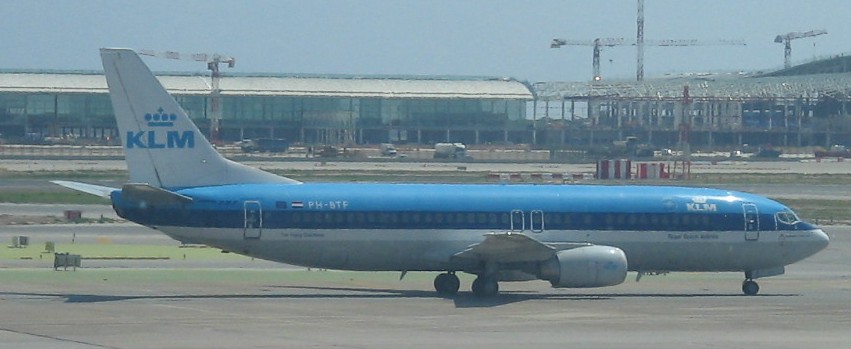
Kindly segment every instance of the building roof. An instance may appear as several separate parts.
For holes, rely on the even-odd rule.
[[[713,75],[647,80],[643,83],[633,82],[582,83],[572,82],[552,82],[535,84],[536,94],[543,100],[578,99],[598,97],[606,97],[612,99],[656,99],[660,100],[683,99],[684,86],[689,86],[689,96],[693,99],[716,100],[720,99],[737,100],[819,98],[825,96],[846,100],[851,99],[851,73],[774,77],[737,77]]]
[[[698,73],[650,79],[640,82],[630,81],[572,82],[550,82],[536,83],[534,87],[538,97],[543,100],[577,99],[599,97],[605,97],[613,99],[656,99],[661,100],[682,99],[684,86],[689,86],[689,94],[692,99],[717,99],[737,100],[818,98],[826,96],[843,100],[851,100],[851,56],[843,54],[811,61],[785,69],[764,73]]]
[[[526,84],[512,79],[492,78],[438,77],[403,77],[377,76],[373,77],[240,75],[236,76],[222,76],[220,87],[223,96],[267,96],[365,98],[480,99],[512,99],[531,100],[534,96]],[[25,93],[90,93],[101,94],[108,93],[104,76],[99,72],[0,72],[0,92]],[[210,93],[210,79],[208,75],[163,73],[157,75],[167,90],[177,95],[206,95]]]

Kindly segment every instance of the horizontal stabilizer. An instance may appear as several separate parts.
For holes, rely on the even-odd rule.
[[[96,185],[76,182],[70,181],[66,181],[56,180],[50,182],[70,189],[93,195],[99,196],[103,198],[110,198],[110,194],[114,191],[119,190],[116,188]]]
[[[590,245],[586,243],[561,243],[557,246],[553,246],[542,242],[524,234],[507,232],[509,233],[490,233],[485,235],[485,240],[480,243],[472,245],[466,249],[452,256],[458,258],[484,260],[506,263],[511,262],[534,261],[541,261],[551,258],[556,251]]]
[[[190,203],[194,200],[190,197],[189,197],[163,189],[151,186],[147,184],[125,184],[122,188],[122,199],[133,202],[144,202],[148,204],[160,205],[179,204],[185,204]]]

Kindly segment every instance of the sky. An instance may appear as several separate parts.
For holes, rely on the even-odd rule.
[[[167,51],[216,53],[236,57],[236,66],[223,72],[326,74],[452,75],[508,77],[530,82],[551,81],[588,81],[592,75],[592,47],[570,45],[555,50],[548,46],[553,37],[590,41],[596,38],[623,38],[635,40],[637,0],[549,0],[527,1],[487,0],[435,0],[425,1],[363,0],[357,1],[305,0],[152,0],[136,1],[114,0],[69,1],[59,0],[5,0],[0,7],[3,48],[0,52],[0,69],[102,70],[98,52],[99,47],[121,47]],[[718,40],[725,39],[744,40],[748,46],[645,47],[645,76],[649,78],[675,73],[755,71],[778,69],[783,65],[783,44],[773,43],[777,34],[825,28],[829,34],[793,41],[792,61],[797,62],[851,52],[851,4],[846,0],[645,0],[645,40],[681,39]],[[635,79],[637,49],[632,46],[604,47],[601,64],[603,79]],[[207,68],[201,63],[145,58],[153,71],[203,71]]]

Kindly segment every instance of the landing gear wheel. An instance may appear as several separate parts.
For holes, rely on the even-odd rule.
[[[457,276],[453,273],[442,273],[437,276],[434,281],[434,285],[435,289],[439,295],[444,296],[451,296],[457,294],[460,287],[460,282]]]
[[[745,295],[752,296],[757,295],[759,291],[759,287],[758,283],[752,280],[747,280],[743,282],[742,286],[742,290]]]
[[[497,280],[494,278],[478,276],[474,281],[472,285],[472,291],[475,296],[482,298],[492,297],[498,294],[499,288]]]

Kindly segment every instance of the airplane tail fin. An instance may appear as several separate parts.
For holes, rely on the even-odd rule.
[[[100,51],[110,95],[130,175],[130,181],[134,183],[144,183],[161,188],[179,188],[216,185],[258,183],[300,183],[294,180],[276,175],[231,161],[221,156],[205,138],[180,106],[169,94],[144,63],[135,51],[128,49],[117,49],[105,48]]]

